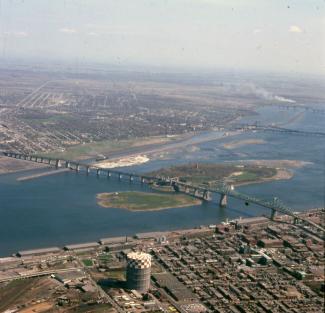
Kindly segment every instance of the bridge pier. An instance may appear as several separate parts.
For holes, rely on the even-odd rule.
[[[81,171],[80,170],[80,166],[77,162],[75,170],[77,172]]]
[[[193,195],[194,197],[199,198],[200,197],[199,192],[196,188],[194,188]]]
[[[58,158],[55,162],[55,166],[57,170],[60,166],[61,168],[61,163],[59,159]]]
[[[65,168],[70,168],[70,163],[71,162],[67,161],[65,163]]]
[[[90,167],[88,166],[86,166],[86,175],[89,175],[90,171]]]
[[[274,208],[272,209],[271,210],[271,218],[270,216],[271,220],[274,220],[277,214],[277,212]]]
[[[107,178],[110,178],[111,176],[111,172],[109,171],[107,171]]]
[[[179,187],[175,181],[173,181],[172,180],[171,185],[173,188],[175,192],[179,192],[180,190],[180,188]]]
[[[122,174],[120,172],[118,175],[118,179],[121,180],[122,178]]]
[[[223,208],[227,206],[227,195],[225,194],[221,194],[219,203],[219,207]]]
[[[204,201],[211,201],[212,197],[211,198],[211,193],[209,191],[205,190],[203,193],[203,197],[202,197]]]
[[[132,175],[129,176],[129,181],[130,183],[133,182],[133,178],[134,179]]]
[[[141,184],[144,184],[145,183],[145,179],[142,177],[140,178]]]
[[[101,171],[100,169],[99,169],[96,170],[96,174],[99,178]]]

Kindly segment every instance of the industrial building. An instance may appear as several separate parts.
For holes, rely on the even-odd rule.
[[[151,257],[149,254],[141,252],[131,252],[127,254],[127,273],[126,271],[127,285],[128,289],[135,290],[139,292],[143,293],[147,292],[150,286],[151,264]]]
[[[50,254],[59,253],[62,251],[60,248],[56,247],[51,247],[49,248],[43,248],[30,250],[18,251],[17,256],[22,257],[34,256],[46,254]]]

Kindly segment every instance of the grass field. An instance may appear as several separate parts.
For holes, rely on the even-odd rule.
[[[97,195],[97,201],[100,206],[107,208],[121,208],[136,211],[155,210],[196,205],[201,204],[201,200],[182,194],[160,194],[156,193],[134,192],[121,192],[117,193],[102,193]]]
[[[164,143],[177,139],[175,138],[168,138],[161,136],[154,137],[149,137],[137,138],[126,140],[106,140],[89,143],[80,144],[69,147],[64,151],[52,151],[48,153],[37,153],[40,155],[56,158],[68,159],[72,160],[77,159],[82,159],[94,157],[101,154],[108,154],[112,152],[116,152],[133,147],[146,146],[144,145],[153,144]]]
[[[90,259],[83,259],[82,262],[85,266],[89,266],[87,267],[93,266],[93,261]]]

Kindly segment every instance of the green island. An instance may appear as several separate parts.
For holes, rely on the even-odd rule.
[[[190,183],[198,185],[212,185],[223,180],[229,184],[238,185],[248,184],[281,179],[289,179],[292,177],[292,173],[286,169],[282,168],[253,164],[239,164],[225,163],[221,164],[205,163],[197,163],[193,164],[186,164],[162,169],[148,173],[151,176],[176,177],[182,182]],[[157,189],[164,188],[166,192],[166,186],[161,187],[154,184],[153,188]]]
[[[97,194],[97,203],[101,206],[107,208],[118,208],[127,209],[133,211],[145,211],[166,209],[180,207],[186,207],[201,204],[201,200],[189,196],[184,194],[180,194],[172,193],[165,194],[145,192],[127,191],[123,192],[103,193]]]

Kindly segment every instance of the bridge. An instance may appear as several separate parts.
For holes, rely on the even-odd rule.
[[[318,114],[325,114],[325,110],[320,108],[317,108],[306,105],[295,104],[291,103],[292,104],[276,103],[278,104],[265,104],[261,106],[268,107],[274,107],[286,110],[302,110]]]
[[[325,137],[325,132],[307,131],[292,129],[275,126],[269,125],[248,124],[240,124],[235,127],[236,130],[253,131],[275,132],[291,134],[296,135],[306,136],[321,137]]]
[[[270,218],[273,220],[278,212],[292,217],[295,224],[300,223],[304,225],[310,226],[321,232],[323,237],[325,229],[321,226],[301,217],[295,213],[288,207],[283,204],[278,198],[274,198],[270,201],[247,195],[234,190],[234,187],[221,183],[217,183],[211,186],[207,185],[196,185],[179,181],[177,178],[147,176],[142,174],[128,173],[110,169],[105,169],[92,165],[81,162],[35,155],[29,155],[13,152],[1,152],[4,156],[18,159],[47,164],[51,166],[55,166],[56,169],[65,168],[78,172],[82,172],[88,175],[92,172],[96,174],[98,177],[103,176],[109,178],[112,176],[117,177],[119,180],[126,179],[130,182],[139,182],[142,184],[151,184],[155,183],[159,185],[169,185],[173,187],[176,192],[181,192],[201,199],[205,201],[211,201],[212,199],[211,194],[220,194],[219,207],[226,207],[228,197],[235,198],[244,201],[246,205],[251,203],[271,210],[271,214]]]

